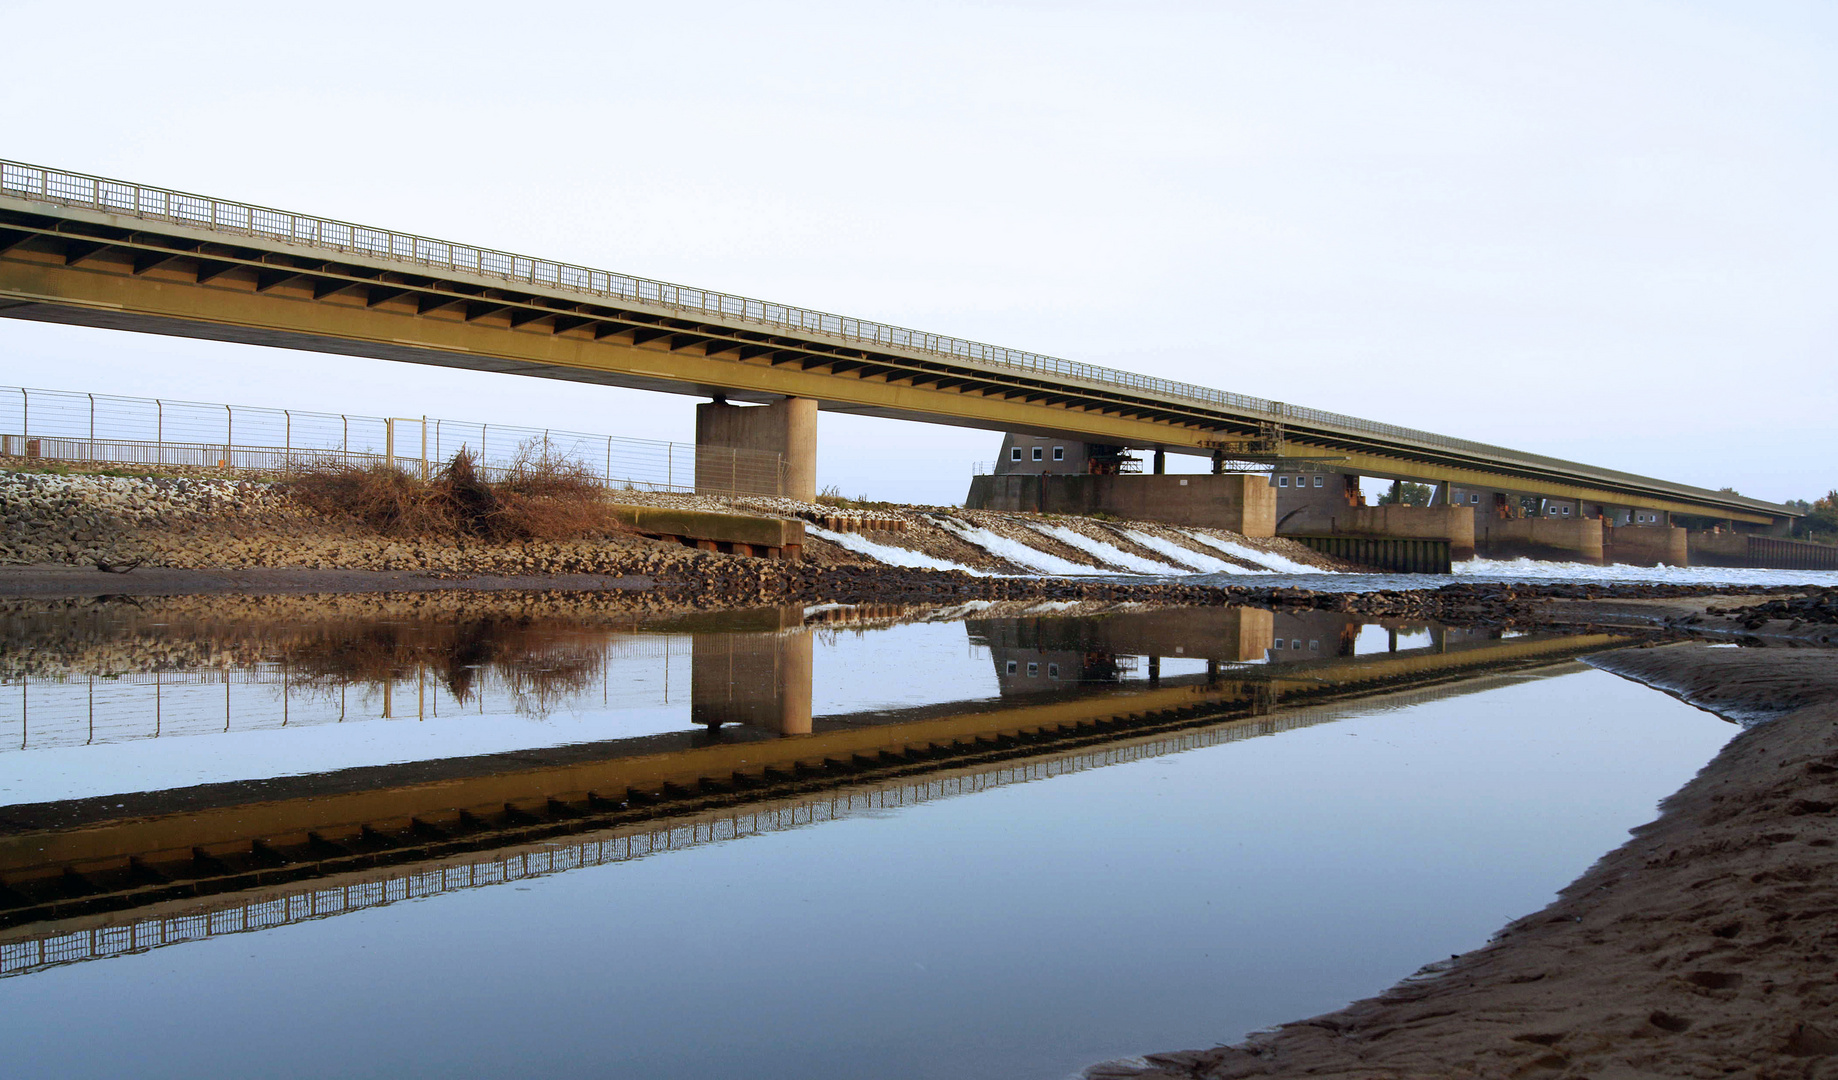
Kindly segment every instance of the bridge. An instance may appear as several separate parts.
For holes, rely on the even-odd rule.
[[[1289,404],[844,316],[381,228],[28,164],[0,161],[0,316],[446,366],[709,397],[698,411],[698,445],[779,451],[788,463],[785,494],[808,499],[815,494],[816,411],[823,410],[1062,438],[1093,444],[1239,461],[1323,463],[1337,473],[1433,483],[1446,505],[1451,491],[1517,492],[1570,501],[1582,518],[1591,505],[1701,522],[1778,530],[1794,511],[1764,501]],[[1240,479],[1239,501],[1265,500]]]

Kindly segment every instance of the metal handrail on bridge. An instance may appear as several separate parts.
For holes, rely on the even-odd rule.
[[[1618,485],[1631,485],[1778,514],[1787,509],[1767,502],[1321,410],[857,318],[386,229],[7,160],[0,160],[0,192],[55,204],[178,224],[225,234],[254,237],[617,300],[628,300],[886,348],[897,348],[1035,374],[1047,374],[1245,412],[1272,423],[1298,423],[1397,440],[1540,470],[1557,470]]]

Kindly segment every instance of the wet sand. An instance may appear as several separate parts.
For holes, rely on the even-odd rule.
[[[1605,653],[1590,662],[1721,713],[1756,721],[1663,805],[1659,816],[1571,885],[1549,907],[1506,926],[1487,947],[1443,962],[1372,999],[1254,1036],[1237,1046],[1164,1054],[1092,1067],[1091,1078],[1427,1077],[1838,1077],[1838,730],[1838,654],[1827,649],[1713,648],[1689,644]]]

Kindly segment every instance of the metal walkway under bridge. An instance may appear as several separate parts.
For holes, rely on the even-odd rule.
[[[1332,458],[1348,473],[1512,490],[1761,525],[1789,518],[1791,509],[1767,502],[1283,403],[853,318],[389,230],[25,164],[0,161],[0,316],[336,353],[758,402],[811,398],[826,410],[1053,436],[1202,455]]]

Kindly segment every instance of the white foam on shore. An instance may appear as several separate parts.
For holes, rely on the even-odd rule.
[[[1111,574],[1117,571],[1076,564],[1031,547],[1020,542],[948,516],[941,515],[931,519],[961,539],[999,558],[1041,574],[1051,576],[1087,576]]]
[[[1246,567],[1183,547],[1167,539],[1131,529],[1121,529],[1122,533],[1133,542],[1165,555],[1172,560],[1190,566],[1193,572],[1209,574],[1248,574],[1253,572]]]
[[[1551,562],[1528,559],[1494,560],[1477,558],[1453,564],[1452,571],[1455,576],[1522,581],[1570,580],[1686,584],[1779,585],[1811,584],[1831,586],[1838,585],[1838,571],[1702,567],[1645,567],[1622,565],[1599,566],[1574,562]]]
[[[1336,572],[1321,567],[1304,564],[1275,553],[1264,551],[1245,545],[1225,540],[1195,531],[1184,530],[1185,534],[1202,543],[1226,553],[1264,567],[1269,572],[1305,574],[1327,574]]]
[[[987,572],[900,547],[878,543],[854,533],[835,532],[807,523],[806,532],[826,541],[891,566],[936,570],[960,570],[976,576],[989,576]]]
[[[1133,573],[1162,576],[1190,574],[1194,571],[1189,568],[1158,562],[1135,555],[1115,546],[1065,527],[1029,522],[1028,528],[1089,554],[1103,562]]]

